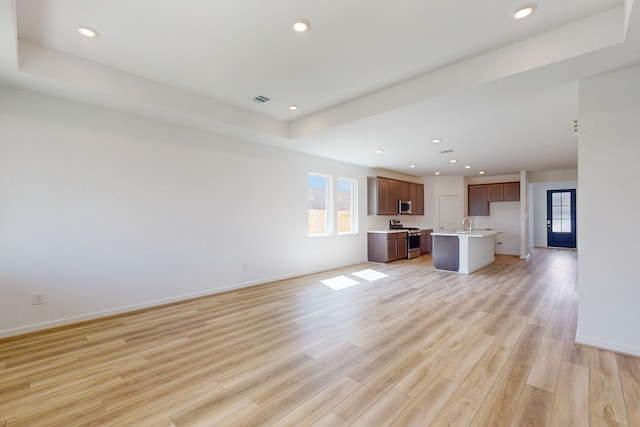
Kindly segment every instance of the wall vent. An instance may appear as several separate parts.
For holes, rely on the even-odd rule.
[[[258,95],[252,99],[252,101],[259,104],[263,104],[269,101],[271,99],[263,95]]]
[[[578,121],[577,119],[573,121],[573,134],[574,136],[578,136]]]
[[[445,150],[438,152],[441,154],[447,154],[452,153],[455,151],[451,149],[447,149],[449,150]]]

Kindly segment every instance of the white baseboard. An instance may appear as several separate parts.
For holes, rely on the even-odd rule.
[[[6,330],[0,330],[0,338],[5,338],[72,324],[135,311],[176,302],[184,301],[205,296],[213,295],[225,292],[287,279],[339,268],[355,265],[366,262],[366,260],[360,262],[328,267],[324,269],[309,271],[302,271],[298,273],[245,282],[239,283],[224,287],[193,293],[180,295],[168,298],[140,303],[127,306],[113,308],[102,311],[82,314],[77,316],[68,317]]]
[[[615,343],[603,340],[596,339],[577,334],[576,336],[575,343],[578,344],[601,349],[615,352],[625,354],[636,357],[640,357],[640,348],[623,344]]]

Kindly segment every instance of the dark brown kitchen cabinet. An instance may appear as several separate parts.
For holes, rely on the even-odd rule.
[[[405,200],[409,200],[409,184],[408,182],[401,181],[398,185],[398,199]]]
[[[418,215],[423,215],[425,214],[424,209],[424,185],[418,185],[417,198],[417,208],[415,213]]]
[[[368,209],[368,215],[398,215],[398,200],[408,200],[412,202],[412,215],[424,215],[424,185],[381,177],[367,177]]]
[[[504,201],[520,201],[520,182],[509,182],[504,184]]]
[[[374,233],[370,232],[368,234],[368,260],[374,262],[389,262],[394,260],[407,258],[408,252],[407,232]]]
[[[489,215],[489,203],[487,200],[487,187],[484,183],[480,185],[468,185],[468,214],[471,216],[484,216]]]
[[[408,255],[408,234],[405,232],[401,233],[397,233],[396,239],[397,245],[397,259],[406,259]]]
[[[422,255],[427,254],[432,252],[432,238],[431,233],[434,231],[431,229],[427,229],[425,230],[421,230],[420,241],[420,254]]]
[[[398,215],[398,202],[397,204],[398,196],[398,181],[394,180],[388,180],[388,190],[387,207],[387,211],[389,215]]]
[[[488,184],[486,189],[487,195],[487,202],[495,202],[504,201],[504,183],[498,183],[496,184]]]
[[[412,203],[412,212],[413,214],[417,214],[418,196],[418,184],[410,183],[409,186],[409,199]]]
[[[373,177],[368,177],[368,215],[388,215],[389,213],[388,203],[389,181],[387,178]]]
[[[520,201],[520,182],[508,182],[504,183],[480,184],[468,186],[468,215],[475,216],[490,215],[490,202],[516,201]]]

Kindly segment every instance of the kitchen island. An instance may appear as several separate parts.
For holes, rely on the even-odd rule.
[[[433,236],[433,246],[432,250],[433,264],[436,269],[454,271],[464,274],[470,274],[494,262],[495,260],[495,236],[503,232],[499,230],[474,230],[470,232],[466,231],[436,232],[430,234]]]

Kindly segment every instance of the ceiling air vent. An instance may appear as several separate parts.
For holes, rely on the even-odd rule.
[[[271,99],[263,95],[258,95],[252,99],[252,101],[258,104],[263,104],[269,101]]]
[[[445,150],[438,152],[441,154],[445,154],[452,153],[455,151],[451,149],[447,149],[449,150]]]

